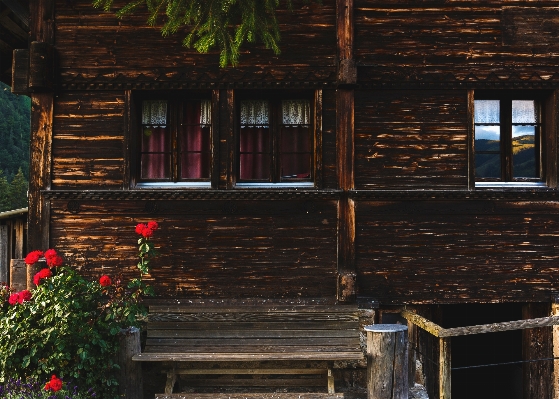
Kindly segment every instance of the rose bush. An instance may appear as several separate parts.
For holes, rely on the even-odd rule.
[[[52,248],[45,251],[32,251],[26,258],[26,263],[32,265],[44,257],[48,267],[41,270],[34,277],[36,288],[31,291],[14,292],[8,286],[0,286],[0,383],[16,378],[31,378],[35,381],[44,380],[49,376],[56,375],[74,380],[78,385],[92,388],[103,398],[116,397],[118,366],[115,362],[118,346],[118,334],[122,328],[139,325],[139,320],[146,312],[141,302],[142,296],[152,294],[152,289],[143,282],[142,275],[149,272],[148,264],[155,251],[150,239],[158,224],[150,221],[139,233],[140,277],[127,282],[118,276],[103,275],[98,280],[90,281],[73,268],[63,265],[62,257]],[[47,384],[54,393],[59,386],[57,378]]]

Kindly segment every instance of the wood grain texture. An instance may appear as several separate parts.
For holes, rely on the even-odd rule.
[[[98,76],[108,82],[119,74],[128,79],[144,75],[148,81],[168,73],[186,74],[187,79],[203,79],[210,76],[214,80],[221,80],[225,74],[234,78],[244,76],[244,81],[253,81],[264,76],[311,75],[316,71],[319,75],[327,71],[326,76],[335,75],[336,39],[336,23],[335,0],[324,1],[320,4],[306,4],[300,0],[294,2],[294,13],[282,7],[277,13],[281,36],[281,54],[276,56],[261,44],[248,44],[241,49],[239,68],[219,69],[219,51],[215,50],[203,55],[182,46],[183,30],[169,37],[163,37],[157,28],[146,26],[147,14],[139,14],[118,20],[113,13],[106,13],[92,7],[89,0],[72,1],[71,5],[62,0],[58,0],[56,11],[56,46],[59,52],[59,68],[62,81],[70,81],[77,76]],[[115,8],[123,5],[125,1],[115,1]],[[253,72],[245,75],[248,70]]]
[[[56,112],[54,120],[52,182],[53,188],[71,188],[90,189],[94,188],[113,189],[119,189],[123,188],[124,172],[124,145],[125,99],[124,92],[71,92],[58,95],[55,102]]]
[[[435,302],[449,303],[464,302],[548,301],[552,290],[557,285],[557,253],[553,243],[559,232],[559,226],[553,216],[559,211],[556,202],[472,201],[448,201],[384,202],[358,202],[356,214],[356,236],[358,285],[361,295],[373,295],[384,303]]]
[[[356,90],[355,107],[355,188],[360,189],[405,189],[426,187],[442,189],[466,187],[468,172],[467,121],[467,96],[465,91],[374,91]]]
[[[53,201],[52,234],[52,245],[63,250],[69,263],[94,276],[100,273],[129,276],[136,274],[137,240],[133,231],[137,222],[157,219],[161,226],[154,239],[160,254],[147,281],[155,286],[158,295],[184,297],[262,297],[267,298],[336,297],[336,202],[322,201],[311,204],[299,201],[156,201],[152,203],[144,201],[91,201],[80,202],[79,214],[69,212],[65,201]],[[153,209],[156,213],[147,213],[145,209]]]

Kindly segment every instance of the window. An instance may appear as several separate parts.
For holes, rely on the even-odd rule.
[[[291,97],[277,98],[259,98],[241,99],[238,103],[238,140],[237,183],[263,183],[312,184],[313,178],[314,149],[315,145],[313,119],[313,103],[309,98]]]
[[[542,120],[543,104],[540,98],[520,93],[505,93],[499,96],[492,92],[485,95],[476,94],[474,102],[474,137],[475,171],[476,184],[482,182],[523,183],[543,181],[544,177],[543,159],[544,151],[544,136]]]
[[[211,111],[212,107],[210,98],[177,98],[156,98],[142,99],[139,104],[141,113],[137,144],[138,149],[137,156],[138,184],[177,184],[190,182],[200,184],[210,181],[211,159]]]

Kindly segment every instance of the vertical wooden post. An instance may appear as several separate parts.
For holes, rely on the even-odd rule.
[[[9,253],[8,225],[0,225],[0,282],[8,283]]]
[[[353,65],[353,23],[353,0],[336,0],[338,72],[336,98],[336,137],[338,186],[344,193],[339,200],[338,209],[338,280],[337,297],[340,302],[351,302],[355,300],[357,282],[355,272],[355,205],[353,200],[347,195],[348,191],[354,188],[354,93],[353,86],[356,82]]]
[[[450,337],[445,338],[439,338],[439,399],[451,399],[451,344]]]
[[[416,364],[416,357],[417,335],[417,327],[412,323],[408,321],[408,379],[409,387],[413,388],[415,384]]]
[[[140,335],[140,329],[133,327],[121,331],[119,338],[119,354],[118,363],[120,367],[119,378],[119,393],[125,399],[134,399],[143,398],[143,383],[141,363],[132,361],[132,357],[141,352]]]
[[[52,92],[33,92],[31,96],[32,106],[31,129],[31,148],[29,192],[28,219],[28,250],[44,249],[49,247],[49,229],[50,207],[40,190],[50,189],[51,183],[51,152],[54,96]],[[54,45],[54,0],[36,0],[29,2],[30,16],[30,41],[43,42],[49,45]]]
[[[10,287],[16,291],[20,291],[27,288],[27,266],[25,263],[24,259],[12,259],[10,266]]]
[[[540,362],[531,362],[523,364],[523,386],[524,390],[523,397],[526,399],[538,398],[539,399],[549,399],[553,397],[553,364],[550,360]],[[530,360],[546,358],[551,358],[554,350],[552,346],[553,341],[552,334],[553,332],[551,327],[541,327],[522,330],[522,344],[523,360]],[[551,307],[550,303],[528,303],[522,307],[522,315],[523,319],[530,319],[534,318],[547,317],[551,311]]]
[[[15,245],[14,258],[18,259],[22,259],[24,257],[23,253],[24,243],[24,221],[18,218],[15,222],[15,227],[14,225],[15,233]]]
[[[377,324],[364,327],[367,334],[367,385],[368,399],[408,399],[409,391],[408,376],[407,331],[407,327],[399,324]]]
[[[559,325],[554,325],[552,328],[553,355],[555,359],[553,362],[553,372],[552,376],[553,380],[553,399],[559,399],[559,358],[559,338]],[[551,312],[551,316],[559,316],[559,295],[552,297]]]

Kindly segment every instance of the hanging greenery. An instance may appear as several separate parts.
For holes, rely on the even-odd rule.
[[[261,41],[267,49],[271,49],[276,55],[280,53],[279,42],[281,38],[275,11],[281,6],[292,10],[292,0],[287,0],[134,0],[128,2],[125,6],[115,11],[119,19],[147,7],[148,15],[147,23],[152,27],[162,23],[161,30],[163,36],[174,34],[184,27],[187,32],[182,44],[188,48],[193,48],[202,53],[206,53],[216,47],[220,50],[220,67],[238,64],[240,46],[244,44]],[[113,0],[93,0],[93,6],[112,12]]]

